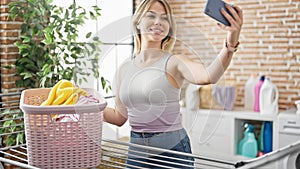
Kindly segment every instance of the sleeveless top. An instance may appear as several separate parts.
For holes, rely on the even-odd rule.
[[[119,95],[122,103],[127,107],[129,124],[134,132],[146,132],[148,133],[173,131],[182,129],[180,107],[179,103],[180,97],[180,90],[172,86],[167,79],[166,70],[166,63],[172,54],[168,54],[151,65],[146,67],[141,68],[134,64],[134,59],[130,60],[129,66],[127,67],[121,82]]]

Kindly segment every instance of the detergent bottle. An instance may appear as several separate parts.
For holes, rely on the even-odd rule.
[[[260,112],[262,114],[277,114],[278,112],[278,103],[279,93],[277,87],[272,83],[270,78],[268,77],[267,77],[261,87],[260,94],[260,98],[259,102]]]
[[[272,140],[273,135],[272,128],[272,122],[268,121],[265,121],[264,123],[263,138],[263,153],[267,153],[272,152],[272,145],[273,147]]]
[[[245,127],[244,133],[244,137],[243,138],[239,143],[238,150],[238,154],[242,155],[247,157],[254,158],[257,156],[258,150],[258,146],[257,141],[254,134],[254,126],[250,124],[246,123],[244,127]]]
[[[252,74],[250,78],[249,78],[245,84],[244,93],[244,108],[247,110],[253,110],[255,98],[254,92],[255,86],[258,82],[259,81],[257,77],[256,78],[256,74]]]
[[[255,96],[254,109],[255,112],[260,112],[260,104],[259,106],[260,102],[260,94],[261,86],[263,85],[265,78],[265,77],[263,74],[260,78],[259,82],[255,85],[254,92],[255,92],[254,94]]]

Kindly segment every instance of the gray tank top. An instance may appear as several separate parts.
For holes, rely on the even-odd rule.
[[[135,65],[133,58],[130,62],[131,62],[123,76],[120,88],[120,99],[122,103],[126,105],[128,112],[128,118],[132,131],[139,132],[161,132],[172,131],[177,130],[182,128],[181,121],[180,104],[179,106],[180,94],[180,90],[172,86],[169,82],[166,75],[166,64],[168,60],[172,54],[168,54],[150,66],[145,67],[141,68]]]

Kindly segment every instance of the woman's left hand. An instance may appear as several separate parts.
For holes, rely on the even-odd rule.
[[[241,9],[237,6],[231,6],[227,4],[226,3],[226,8],[228,9],[231,14],[231,15],[228,13],[223,9],[222,8],[221,12],[228,21],[229,21],[230,25],[231,26],[227,26],[222,24],[218,24],[220,28],[227,31],[228,32],[226,41],[228,46],[232,46],[233,47],[237,45],[239,40],[240,33],[243,23],[243,14],[242,9]]]

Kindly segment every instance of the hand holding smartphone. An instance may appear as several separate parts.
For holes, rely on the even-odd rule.
[[[226,3],[224,1],[220,0],[207,0],[207,1],[204,13],[209,16],[223,24],[227,26],[230,26],[230,24],[226,18],[225,18],[221,12],[222,7],[228,14],[232,15],[231,13],[225,6]]]

